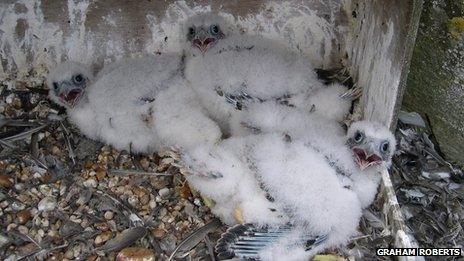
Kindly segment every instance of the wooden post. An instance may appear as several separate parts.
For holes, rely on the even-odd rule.
[[[422,6],[422,0],[412,0],[408,1],[400,0],[384,1],[380,0],[370,1],[355,0],[352,4],[352,13],[354,24],[348,54],[348,58],[351,71],[358,85],[362,87],[364,91],[362,99],[363,113],[363,118],[379,121],[392,128],[395,126],[397,114],[404,90],[409,68],[409,64],[417,30]]]

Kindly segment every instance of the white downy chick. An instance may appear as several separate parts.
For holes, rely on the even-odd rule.
[[[357,194],[363,208],[367,207],[372,203],[375,198],[381,178],[381,172],[391,167],[391,161],[396,149],[396,140],[394,136],[388,128],[379,123],[370,121],[359,121],[353,123],[348,130],[347,135],[347,145],[355,156],[355,160],[357,167],[353,172],[352,178],[353,182],[352,190]]]
[[[244,228],[235,228],[226,233],[218,243],[217,250],[224,257],[236,256],[266,260],[304,260],[325,249],[344,246],[355,233],[361,214],[361,209],[371,203],[375,196],[380,178],[380,171],[390,164],[395,146],[395,139],[388,129],[376,123],[363,121],[355,123],[349,129],[345,145],[338,145],[339,155],[327,155],[324,151],[313,146],[307,139],[280,139],[273,134],[264,134],[251,155],[259,179],[275,201],[278,209],[285,209],[290,219],[290,225],[282,224],[280,228],[265,228],[248,225]],[[347,185],[345,179],[349,179],[351,183]],[[335,143],[327,146],[336,147]],[[374,189],[369,188],[365,191],[366,185]]]
[[[275,101],[286,106],[295,106],[307,111],[314,110],[313,105],[317,107],[316,112],[331,119],[339,120],[343,118],[348,111],[351,101],[339,97],[347,89],[339,84],[327,87],[318,79],[313,67],[307,58],[299,54],[289,51],[286,47],[271,40],[256,36],[231,34],[227,27],[227,23],[219,16],[208,13],[192,17],[186,23],[185,30],[187,45],[186,68],[185,75],[198,95],[203,105],[208,111],[211,117],[217,121],[225,133],[230,133],[230,119],[235,114],[247,108],[250,104],[268,101]],[[316,96],[310,100],[312,95]]]
[[[79,113],[80,118],[71,117],[72,121],[80,128],[82,132],[91,138],[98,139],[119,149],[124,149],[136,152],[153,152],[169,146],[189,147],[201,143],[213,143],[222,136],[219,129],[213,121],[203,114],[202,109],[194,93],[188,86],[182,76],[182,56],[174,54],[163,54],[155,56],[149,55],[142,58],[132,58],[116,62],[117,66],[108,65],[111,69],[102,70],[95,81],[85,90],[86,103],[79,106],[87,109],[84,113]],[[49,77],[50,83],[61,82],[54,71]],[[68,107],[68,113],[74,114],[74,107]]]
[[[100,139],[100,129],[96,119],[95,112],[90,104],[88,97],[88,90],[91,89],[95,78],[88,67],[80,63],[74,62],[64,62],[58,66],[52,71],[49,74],[46,81],[49,88],[49,98],[54,102],[66,108],[70,120],[81,129],[82,133],[92,139]]]
[[[195,95],[182,77],[182,57],[176,54],[164,54],[136,59],[130,59],[104,75],[100,75],[92,90],[91,97],[93,104],[105,104],[101,109],[100,120],[104,123],[103,136],[106,142],[118,148],[131,149],[138,152],[159,150],[167,146],[179,146],[183,148],[203,143],[213,143],[221,137],[220,131],[214,122],[204,115]],[[113,97],[108,102],[105,95]]]
[[[337,122],[341,122],[345,119],[349,112],[354,97],[346,94],[351,92],[344,86],[338,83],[333,83],[328,86],[321,88],[316,89],[310,92],[307,99],[299,102],[301,104],[306,104],[307,108],[309,108],[309,112]]]
[[[248,137],[232,137],[225,140],[215,146],[207,145],[209,144],[201,145],[188,151],[182,155],[183,164],[189,169],[190,175],[186,176],[190,186],[216,203],[211,208],[212,213],[219,217],[221,221],[230,226],[242,223],[247,223],[252,222],[256,225],[279,224],[285,223],[285,217],[280,215],[277,211],[275,204],[267,198],[267,192],[261,188],[259,182],[253,172],[253,168],[246,158],[253,149],[259,136],[250,136]]]
[[[272,101],[250,104],[246,111],[242,113],[235,114],[231,121],[232,131],[232,136],[245,136],[251,134],[276,132],[289,134],[292,138],[298,138],[310,136],[315,140],[319,141],[321,137],[325,137],[322,142],[335,142],[339,144],[344,142],[345,131],[343,130],[342,125],[338,122],[315,113],[309,113],[298,108],[285,106]]]

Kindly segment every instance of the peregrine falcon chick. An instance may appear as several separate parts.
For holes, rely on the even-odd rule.
[[[289,135],[278,133],[268,133],[229,138],[217,146],[222,150],[220,158],[214,150],[198,154],[190,160],[191,165],[202,173],[210,173],[205,176],[212,182],[208,184],[194,172],[188,179],[191,185],[217,202],[215,209],[224,209],[228,211],[228,225],[238,215],[232,215],[239,210],[241,219],[235,222],[252,224],[225,235],[216,247],[220,255],[267,260],[303,260],[326,249],[340,247],[346,244],[355,233],[363,208],[368,206],[375,197],[380,179],[380,174],[390,163],[395,147],[395,139],[388,129],[381,125],[373,122],[361,121],[351,125],[343,141],[323,142],[331,138],[322,132],[317,135],[310,134],[294,138]],[[265,202],[263,197],[268,200],[263,211],[258,204],[250,206],[247,195],[255,202]],[[225,174],[221,167],[223,165],[231,166],[230,173]],[[268,224],[265,210],[274,215]],[[216,193],[226,196],[217,201]],[[260,215],[252,214],[258,208]],[[322,142],[314,142],[317,136]],[[212,158],[216,165],[212,168]],[[237,166],[241,168],[232,169]]]
[[[198,144],[213,143],[221,137],[220,129],[214,122],[205,115],[196,96],[182,76],[183,63],[180,55],[172,54],[165,54],[156,56],[148,55],[142,58],[132,58],[116,62],[118,66],[108,65],[109,69],[104,69],[95,79],[90,72],[84,65],[72,62],[65,62],[50,73],[47,79],[50,90],[49,95],[52,100],[66,108],[72,122],[89,138],[100,140],[119,149],[124,149],[136,152],[153,152],[168,146],[190,147]]]
[[[284,106],[298,107],[305,111],[314,111],[330,119],[339,120],[343,118],[349,109],[352,100],[339,98],[341,94],[346,91],[345,87],[338,84],[327,87],[319,80],[309,59],[288,49],[275,41],[257,36],[232,34],[231,26],[221,17],[210,13],[193,16],[186,22],[184,32],[186,40],[186,59],[185,76],[190,83],[212,119],[219,123],[224,133],[230,134],[231,128],[231,118],[242,112],[246,113],[247,108],[250,104],[274,101]]]

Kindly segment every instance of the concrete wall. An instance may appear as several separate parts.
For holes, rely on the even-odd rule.
[[[319,67],[333,67],[339,60],[343,50],[348,21],[344,11],[346,4],[342,1],[298,1],[294,0],[278,1],[249,0],[235,1],[224,0],[216,1],[145,1],[133,0],[129,1],[115,0],[1,0],[0,5],[0,79],[9,84],[20,81],[19,85],[39,83],[49,67],[55,66],[57,62],[69,59],[100,66],[104,63],[126,56],[162,51],[179,51],[182,47],[181,34],[181,25],[186,18],[196,13],[212,10],[219,12],[232,22],[238,25],[234,28],[237,33],[261,34],[284,42],[292,49],[307,55]]]
[[[464,17],[464,1],[446,0],[426,0],[425,2],[416,44],[413,55],[411,70],[404,99],[404,109],[420,112],[429,116],[434,134],[441,148],[448,159],[464,166],[464,39],[461,34],[463,28],[456,26],[449,27],[452,17]],[[454,36],[449,32],[454,32]]]

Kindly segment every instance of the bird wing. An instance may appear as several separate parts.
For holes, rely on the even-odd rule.
[[[240,92],[232,93],[225,93],[224,95],[226,102],[232,105],[233,105],[236,110],[242,110],[245,106],[247,102],[263,102],[264,100],[258,97],[254,97],[250,95],[245,91],[238,91]]]
[[[229,93],[223,92],[220,88],[216,88],[216,91],[220,96],[224,96],[226,102],[230,104],[237,110],[241,110],[247,107],[247,104],[252,103],[262,103],[268,101],[274,101],[278,104],[285,105],[285,106],[294,107],[294,106],[291,102],[292,94],[284,94],[280,96],[274,97],[259,97],[254,95],[250,95],[247,91],[243,90],[238,91],[233,93]],[[246,88],[246,84],[242,82],[242,86]]]
[[[246,259],[259,259],[259,252],[289,234],[293,228],[292,225],[288,224],[277,228],[264,227],[258,228],[251,224],[246,224],[242,225],[237,225],[228,229],[221,237],[216,244],[215,249],[220,259],[229,259],[235,257]],[[305,250],[310,250],[314,247],[319,245],[327,239],[327,235],[315,236],[311,236],[309,235],[303,238],[300,238],[297,242],[305,246]]]

